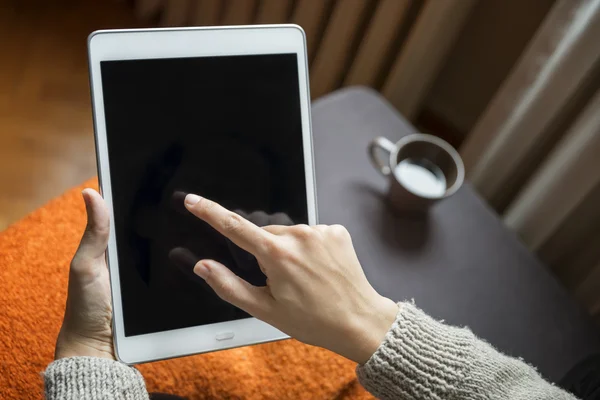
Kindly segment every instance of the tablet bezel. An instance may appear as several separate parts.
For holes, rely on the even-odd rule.
[[[111,226],[115,226],[112,202],[111,179],[106,134],[100,61],[121,60],[267,54],[295,53],[297,57],[303,143],[305,162],[307,200],[309,224],[317,224],[317,210],[310,114],[310,98],[305,34],[298,25],[257,25],[253,26],[170,28],[119,30],[105,30],[93,32],[88,38],[88,49],[92,103],[99,181],[102,194],[110,210]],[[266,342],[288,338],[284,333],[257,319],[251,318],[128,337],[124,336],[124,326],[115,232],[111,230],[107,253],[107,260],[110,272],[113,308],[113,324],[115,352],[119,360],[128,364],[133,364]]]

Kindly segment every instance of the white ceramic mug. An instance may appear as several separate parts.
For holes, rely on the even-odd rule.
[[[395,143],[383,137],[377,137],[369,144],[369,152],[372,163],[379,172],[390,179],[389,202],[395,209],[401,211],[424,211],[437,202],[452,195],[462,186],[464,179],[464,165],[458,152],[447,142],[435,136],[426,134],[409,134]]]

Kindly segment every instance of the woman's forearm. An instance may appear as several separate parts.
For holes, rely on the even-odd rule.
[[[508,399],[533,399],[574,400],[575,397],[545,381],[533,368],[520,360],[503,355],[487,343],[476,338],[469,329],[450,327],[431,318],[410,303],[401,303],[397,318],[381,346],[365,364],[356,368],[359,380],[365,388],[380,399]]]
[[[147,400],[149,398],[142,375],[135,369],[117,361],[102,358],[90,357],[70,357],[60,359],[50,364],[44,373],[45,395],[47,400],[111,399]]]

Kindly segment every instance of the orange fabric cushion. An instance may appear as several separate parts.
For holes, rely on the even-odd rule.
[[[80,192],[84,187],[98,188],[95,178],[80,187],[74,188],[0,233],[0,399],[25,398],[42,398],[43,384],[40,373],[53,359],[54,344],[61,324],[66,297],[69,264],[85,225],[85,211]],[[138,367],[145,377],[149,391],[172,393],[192,399],[217,398],[271,399],[363,399],[372,398],[358,384],[354,371],[355,364],[325,350],[304,345],[294,340],[278,342],[141,365]]]

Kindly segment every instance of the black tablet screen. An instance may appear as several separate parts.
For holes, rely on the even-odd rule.
[[[249,317],[244,312],[220,300],[206,284],[192,272],[194,263],[202,258],[216,259],[253,284],[264,285],[265,279],[254,259],[183,208],[184,193],[194,193],[212,199],[262,225],[274,223],[285,224],[307,223],[307,204],[297,60],[295,54],[261,55],[107,61],[101,62],[101,71],[118,257],[120,282],[126,336],[131,336],[238,319]]]

